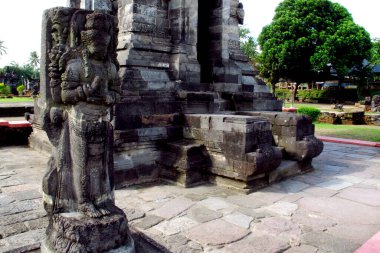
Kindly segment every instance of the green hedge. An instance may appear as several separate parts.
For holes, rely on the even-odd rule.
[[[336,99],[340,98],[338,99],[345,101],[356,101],[358,100],[357,91],[356,89],[343,89],[339,91],[340,90],[318,90],[315,89],[311,90],[298,90],[297,95],[298,98],[304,100],[317,100],[323,102],[329,101],[333,98]]]
[[[11,90],[9,86],[5,85],[4,83],[0,83],[0,94],[4,96],[6,96],[10,94],[11,94]]]
[[[322,112],[318,109],[313,107],[301,107],[297,108],[297,113],[302,115],[306,115],[310,116],[313,122],[316,121],[321,113]]]

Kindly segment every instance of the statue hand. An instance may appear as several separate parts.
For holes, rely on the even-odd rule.
[[[112,92],[108,93],[107,92],[105,99],[105,103],[108,105],[112,105],[116,102],[116,98],[114,93]]]

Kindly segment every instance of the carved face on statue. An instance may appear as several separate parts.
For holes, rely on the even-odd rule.
[[[107,56],[109,44],[110,44],[111,36],[107,33],[101,31],[91,30],[90,31],[86,31],[82,32],[82,36],[83,42],[87,49],[90,54],[90,57],[98,60],[102,60]]]
[[[106,57],[111,40],[110,30],[112,31],[111,21],[106,18],[108,17],[96,12],[95,13],[88,15],[85,26],[85,31],[82,31],[81,34],[82,40],[90,55],[90,57],[98,60],[102,60]]]

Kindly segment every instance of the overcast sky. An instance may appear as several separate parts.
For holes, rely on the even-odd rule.
[[[7,48],[7,55],[0,56],[0,68],[14,61],[21,64],[27,63],[30,52],[36,51],[40,54],[41,19],[43,10],[57,6],[65,6],[68,0],[1,0],[0,5],[1,12],[0,33],[0,39]],[[380,37],[380,15],[378,14],[380,9],[380,0],[332,0],[343,5],[351,12],[356,23],[364,27],[370,33],[372,38]],[[245,24],[251,31],[253,36],[256,37],[260,34],[262,27],[270,23],[274,14],[275,9],[282,0],[240,0],[244,5],[246,13]],[[203,2],[208,0],[199,0]]]

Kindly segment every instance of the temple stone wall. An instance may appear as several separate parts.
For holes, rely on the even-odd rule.
[[[165,178],[187,186],[209,181],[233,184],[241,188],[255,189],[271,182],[270,174],[274,175],[281,157],[299,162],[301,168],[310,168],[312,158],[318,155],[324,146],[314,136],[314,129],[309,121],[281,113],[282,103],[273,96],[264,82],[257,78],[257,74],[240,48],[239,24],[243,24],[245,12],[239,0],[118,0],[118,34],[117,59],[120,67],[119,74],[121,81],[120,101],[114,106],[114,138],[115,182],[118,187]],[[241,132],[222,128],[232,125],[249,127],[252,131]],[[207,129],[188,122],[205,122],[206,117],[210,121]],[[42,89],[41,97],[51,96],[50,91]],[[41,69],[43,79],[48,70]],[[40,103],[39,108],[46,106]],[[263,155],[263,147],[267,152]],[[279,156],[278,150],[283,151]]]

